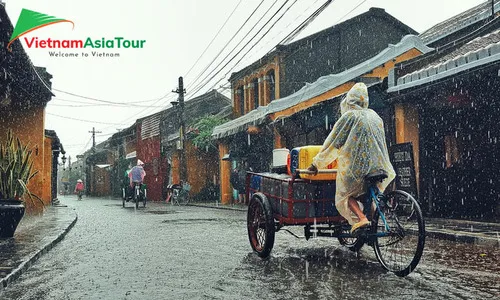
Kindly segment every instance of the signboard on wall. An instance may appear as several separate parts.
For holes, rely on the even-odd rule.
[[[395,144],[389,148],[389,153],[391,162],[396,172],[396,177],[395,181],[396,185],[396,189],[405,191],[412,195],[416,199],[418,199],[417,190],[414,159],[412,143],[408,142],[408,143]]]

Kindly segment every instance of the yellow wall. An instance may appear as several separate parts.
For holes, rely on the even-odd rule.
[[[33,153],[34,169],[40,172],[32,178],[28,186],[31,192],[43,198],[44,194],[44,185],[48,181],[44,181],[44,177],[50,177],[51,171],[44,170],[45,164],[45,155],[48,151],[51,155],[51,146],[46,151],[44,141],[45,137],[44,124],[44,106],[40,106],[19,110],[17,109],[11,110],[3,108],[0,117],[0,127],[2,131],[0,134],[0,140],[4,141],[6,137],[6,133],[8,129],[12,129],[14,134],[19,137],[22,143],[28,144]],[[31,207],[28,201],[26,205],[27,212],[32,212],[38,209]],[[51,199],[42,199],[47,203]],[[50,183],[50,178],[48,182]]]
[[[418,192],[419,190],[419,128],[418,130],[419,119],[418,108],[409,104],[396,104],[395,107],[396,135],[396,143],[400,143],[411,142],[413,146],[413,151],[415,167],[416,179]]]
[[[193,144],[190,142],[186,144],[187,150],[186,154],[187,164],[188,181],[191,186],[191,194],[193,195],[198,193],[209,183],[213,183],[213,174],[217,174],[218,168],[218,154],[213,152],[207,152],[203,149],[199,149],[195,148]]]
[[[46,205],[50,204],[52,199],[52,194],[51,190],[52,180],[51,176],[52,172],[52,139],[48,137],[45,137],[44,146],[45,151],[44,158],[44,163],[43,180],[44,184],[43,185],[43,189],[41,197]]]
[[[280,76],[279,71],[280,70],[278,62],[280,58],[275,57],[274,61],[268,64],[263,66],[251,74],[233,83],[233,94],[237,95],[236,91],[242,86],[244,89],[244,94],[233,97],[237,100],[234,103],[233,111],[239,116],[247,113],[254,109],[255,109],[253,97],[254,97],[254,87],[247,88],[248,84],[253,82],[253,80],[261,78],[262,79],[269,71],[274,70],[275,76],[275,99],[279,99],[279,80]],[[264,80],[259,83],[259,105],[264,106],[270,103],[269,84],[267,80]],[[237,107],[240,101],[244,101],[244,111],[239,115],[239,107]]]
[[[232,195],[232,190],[229,179],[231,170],[231,165],[230,161],[222,161],[223,156],[229,153],[228,146],[224,144],[219,144],[219,150],[220,172],[220,184],[221,204],[230,204]]]
[[[178,184],[180,181],[180,170],[179,168],[180,164],[180,160],[178,151],[176,151],[172,156],[171,168],[172,170],[171,175],[172,173],[172,183],[174,184]]]

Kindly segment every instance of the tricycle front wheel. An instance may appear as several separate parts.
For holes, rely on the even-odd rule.
[[[272,209],[269,201],[265,195],[261,193],[255,193],[252,197],[249,204],[247,215],[247,223],[248,235],[251,246],[260,258],[267,258],[272,250],[274,244],[275,234],[275,227]]]

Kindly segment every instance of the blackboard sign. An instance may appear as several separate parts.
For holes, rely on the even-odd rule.
[[[389,148],[389,153],[391,162],[396,172],[396,189],[402,190],[407,192],[412,195],[416,199],[418,199],[417,194],[416,178],[415,171],[415,167],[413,155],[412,143],[408,142],[408,143],[395,144]]]

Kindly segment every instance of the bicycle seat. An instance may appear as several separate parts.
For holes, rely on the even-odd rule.
[[[388,174],[383,170],[376,170],[365,176],[365,181],[372,183],[381,182],[386,178],[388,177]]]

